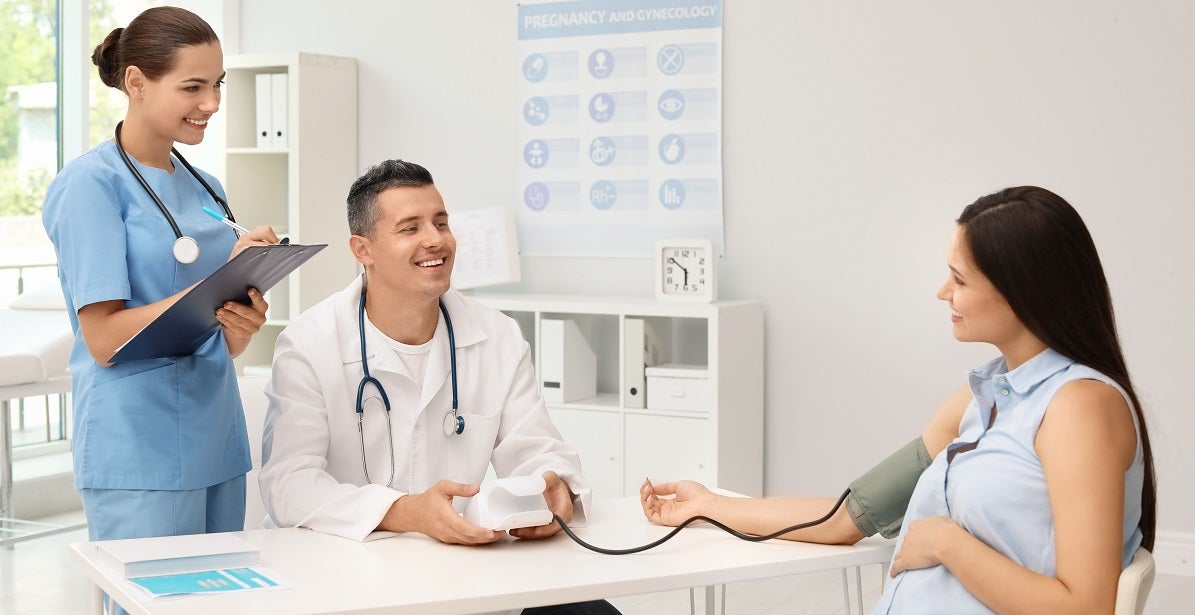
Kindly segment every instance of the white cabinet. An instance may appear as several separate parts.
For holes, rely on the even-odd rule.
[[[226,83],[222,108],[225,125],[222,177],[235,218],[248,229],[267,224],[294,243],[329,245],[269,292],[268,322],[237,361],[238,367],[270,365],[277,335],[293,316],[346,286],[359,270],[347,247],[349,235],[345,201],[349,188],[358,175],[357,66],[353,58],[298,53],[286,54],[230,55],[225,57]],[[259,142],[259,135],[268,118],[272,129],[285,135],[284,142]],[[274,79],[274,91],[260,89],[258,75],[286,76]]]
[[[670,304],[648,299],[541,295],[473,294],[473,298],[514,318],[533,348],[537,377],[543,387],[545,367],[540,360],[557,360],[559,349],[544,352],[543,320],[573,320],[594,358],[594,397],[549,404],[550,415],[566,440],[579,450],[584,472],[593,485],[595,498],[634,496],[645,477],[658,481],[691,479],[752,496],[763,495],[763,306],[755,301],[723,301],[705,304]],[[665,379],[651,379],[657,386],[680,387],[687,396],[699,391],[702,398],[676,403],[672,389],[666,391],[670,409],[661,409],[643,401],[654,397],[639,389],[644,367],[632,364],[637,340],[646,339],[648,363],[671,366],[656,371]],[[568,373],[557,366],[547,366],[548,374]],[[646,333],[636,338],[640,320]]]

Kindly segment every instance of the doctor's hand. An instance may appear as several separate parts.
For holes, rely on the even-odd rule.
[[[272,227],[267,225],[258,227],[245,234],[240,235],[229,255],[229,261],[245,248],[251,246],[259,246],[269,244],[277,244],[281,242]]]
[[[266,320],[266,312],[268,305],[259,291],[255,288],[249,288],[248,293],[251,304],[245,305],[235,301],[229,301],[216,311],[216,316],[222,327],[230,355],[235,358],[245,350],[252,336],[259,330]]]
[[[949,518],[944,516],[936,516],[910,522],[901,544],[900,550],[896,552],[891,567],[890,576],[894,578],[898,574],[906,570],[928,568],[942,564],[939,548],[954,541],[972,537],[969,533]]]
[[[716,497],[714,493],[699,483],[688,480],[653,485],[647,478],[641,488],[640,497],[644,515],[654,523],[667,526],[677,526],[692,517],[702,515],[707,517]]]
[[[470,524],[453,509],[452,502],[454,497],[472,497],[479,492],[479,484],[467,485],[442,479],[424,493],[404,495],[394,502],[378,526],[379,530],[399,532],[417,532],[444,543],[472,545],[490,543],[498,540],[506,533],[489,530]]]
[[[554,515],[558,515],[567,523],[571,523],[573,519],[573,500],[575,496],[571,491],[566,482],[561,479],[555,471],[547,471],[542,475],[546,485],[543,495],[548,508]],[[561,531],[561,527],[553,519],[546,525],[513,529],[508,532],[519,539],[540,539],[549,537]]]

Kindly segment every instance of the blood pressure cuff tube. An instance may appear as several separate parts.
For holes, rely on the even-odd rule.
[[[892,538],[898,535],[913,491],[921,474],[932,462],[922,438],[918,437],[884,460],[850,484],[850,492],[845,503],[853,520],[865,537],[879,532],[884,538]]]

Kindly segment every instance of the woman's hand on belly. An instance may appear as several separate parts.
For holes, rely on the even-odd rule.
[[[929,568],[942,564],[942,549],[953,542],[971,537],[966,531],[949,518],[944,516],[936,516],[910,522],[899,551],[895,554],[890,573],[892,577],[906,570]]]

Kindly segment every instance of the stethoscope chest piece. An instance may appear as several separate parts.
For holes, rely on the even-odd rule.
[[[190,264],[196,261],[199,255],[200,249],[196,239],[185,235],[176,239],[172,247],[173,256],[180,264]]]
[[[465,426],[465,421],[464,417],[460,416],[454,411],[445,414],[443,421],[443,428],[445,436],[459,435],[462,434]]]

